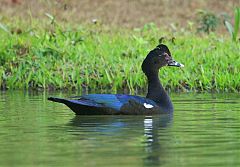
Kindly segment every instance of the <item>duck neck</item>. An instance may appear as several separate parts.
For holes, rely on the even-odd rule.
[[[159,104],[160,108],[164,111],[169,112],[173,110],[173,106],[169,96],[168,95],[164,89],[159,79],[158,75],[158,71],[154,71],[156,72],[150,72],[149,74],[145,74],[147,75],[148,83],[148,92],[146,97],[154,101]]]

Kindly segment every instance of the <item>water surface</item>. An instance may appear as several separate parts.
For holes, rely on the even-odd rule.
[[[46,100],[48,94],[44,93],[28,92],[9,91],[7,92],[0,92],[0,166],[16,166],[20,167],[35,166],[74,166],[89,167],[93,166],[102,167],[118,167],[164,166],[168,167],[183,166],[240,166],[240,101],[239,94],[171,94],[175,109],[174,115],[170,116],[77,116],[65,106],[60,104],[50,102]],[[70,95],[59,93],[54,94],[62,97]]]

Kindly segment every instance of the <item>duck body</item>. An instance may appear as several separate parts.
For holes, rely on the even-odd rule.
[[[69,99],[58,98],[54,97],[49,97],[48,100],[56,102],[65,104],[74,112],[78,115],[117,115],[121,114],[128,115],[145,115],[162,114],[173,113],[173,106],[169,96],[165,91],[159,79],[158,74],[160,68],[164,66],[169,66],[182,67],[183,65],[173,60],[170,52],[166,45],[160,44],[147,55],[142,64],[142,70],[145,74],[147,78],[148,84],[148,92],[146,98],[138,96],[131,95],[117,94],[92,94],[74,97]]]
[[[131,95],[117,94],[88,94],[90,95],[85,95],[68,99],[56,98],[52,97],[48,98],[48,100],[65,104],[66,105],[77,115],[131,115],[148,115],[168,113],[173,111],[173,109],[171,108],[161,108],[158,103],[150,99],[143,97]]]

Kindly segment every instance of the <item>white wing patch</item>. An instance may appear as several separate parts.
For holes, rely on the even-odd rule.
[[[150,109],[148,108],[153,108],[154,106],[150,104],[146,103],[144,103],[144,107]]]

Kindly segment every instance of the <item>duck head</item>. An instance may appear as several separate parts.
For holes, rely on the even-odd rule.
[[[145,59],[144,60],[142,64],[142,69],[145,74],[151,73],[155,73],[158,72],[161,67],[166,66],[184,67],[184,65],[180,63],[179,63],[173,59],[169,50],[167,46],[162,44],[161,44],[156,47],[156,48],[149,52],[149,53]]]

